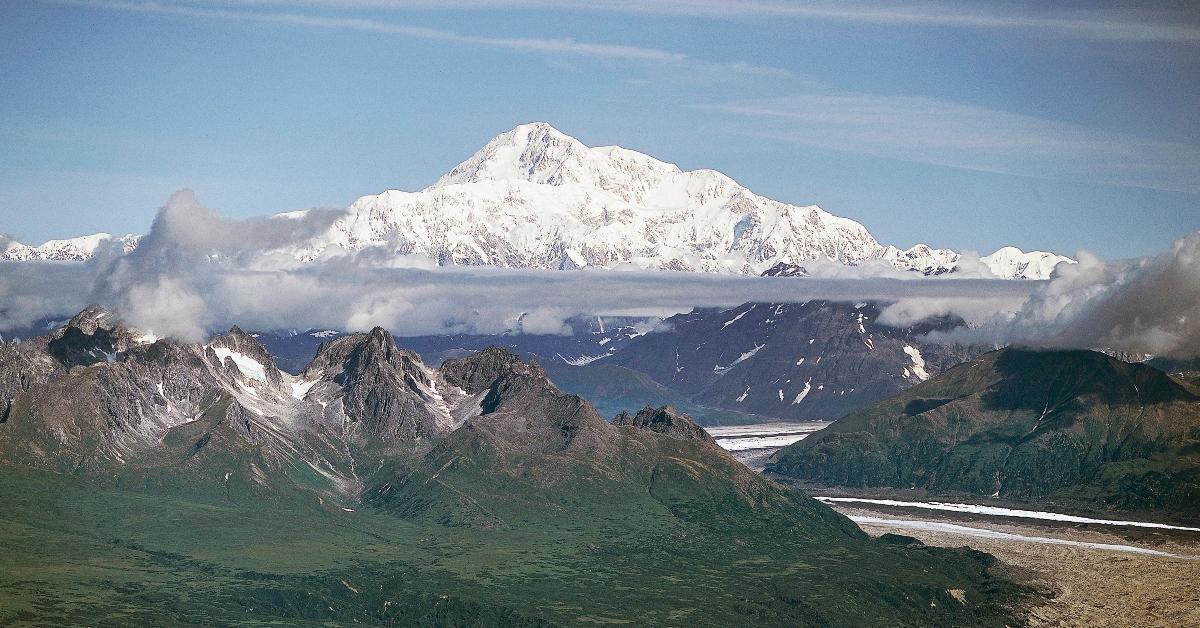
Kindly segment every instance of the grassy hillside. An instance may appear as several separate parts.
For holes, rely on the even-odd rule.
[[[824,504],[768,481],[734,460],[686,416],[667,408],[651,409],[614,426],[582,398],[559,391],[541,367],[496,347],[442,364],[435,382],[448,396],[433,395],[434,374],[417,364],[402,380],[384,368],[412,357],[394,349],[387,334],[373,332],[351,351],[333,358],[335,377],[312,402],[261,403],[274,389],[240,395],[203,378],[209,368],[181,371],[164,389],[196,380],[199,402],[193,420],[156,432],[134,421],[143,405],[120,403],[157,386],[164,364],[135,354],[125,361],[66,372],[22,394],[0,431],[0,625],[361,624],[456,626],[619,624],[700,626],[759,625],[1004,625],[1013,623],[1026,592],[995,571],[986,554],[876,542]],[[397,425],[435,411],[442,421],[462,421],[444,433],[358,431],[353,417],[396,417]],[[307,423],[309,404],[339,410]],[[360,399],[373,413],[343,412],[347,399]]]
[[[1200,398],[1174,378],[1147,365],[1125,363],[1096,352],[1004,349],[959,366],[904,393],[843,418],[802,441],[780,451],[769,471],[824,484],[858,487],[876,486],[965,492],[1023,500],[1055,499],[1108,508],[1164,513],[1193,520],[1200,517]]]
[[[389,513],[270,505],[254,507],[185,500],[103,489],[56,475],[6,469],[0,480],[0,550],[6,556],[0,574],[0,625],[174,625],[180,623],[330,625],[353,624],[499,626],[605,623],[726,626],[749,621],[757,625],[969,624],[1000,625],[1008,616],[996,603],[1015,599],[1017,590],[988,574],[988,560],[981,555],[928,548],[902,548],[859,539],[852,547],[815,543],[782,524],[766,532],[721,517],[700,528],[669,515],[665,506],[633,500],[599,518],[572,508],[516,508],[526,519],[492,527],[452,526],[406,520]],[[717,505],[696,508],[687,504],[695,497],[687,488],[667,480],[669,504],[700,519],[723,512]],[[947,589],[967,590],[968,605],[957,603]],[[683,466],[663,472],[688,476]]]

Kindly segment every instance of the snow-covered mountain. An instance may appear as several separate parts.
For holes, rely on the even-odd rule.
[[[379,259],[407,259],[442,265],[485,265],[519,268],[561,269],[618,267],[758,275],[778,264],[800,264],[825,260],[854,266],[879,260],[901,270],[940,274],[958,269],[959,253],[920,244],[905,250],[880,244],[862,224],[830,214],[816,205],[796,206],[759,196],[717,170],[690,170],[617,146],[590,147],[542,122],[518,126],[498,136],[424,190],[409,192],[393,190],[357,199],[327,230],[263,253],[270,263],[289,258],[303,262],[370,250]],[[1049,253],[1023,253],[1005,248],[983,260],[1000,277],[1043,279],[1062,258]],[[279,219],[297,219],[305,212],[290,212]]]
[[[999,277],[1019,279],[1047,279],[1059,263],[1076,263],[1072,259],[1064,256],[1039,251],[1023,252],[1017,248],[1009,246],[1000,249],[990,255],[982,257],[981,261],[988,267],[993,274]]]
[[[332,227],[299,252],[304,259],[315,258],[331,247],[353,250],[379,246],[399,255],[417,255],[443,263],[562,269],[632,265],[640,268],[757,274],[782,259],[799,260],[826,258],[853,265],[869,259],[882,248],[861,224],[831,215],[815,206],[798,207],[759,197],[719,172],[710,170],[682,171],[678,167],[620,147],[591,148],[543,123],[525,124],[501,135],[429,187],[419,192],[390,191],[358,199]]]
[[[861,223],[831,215],[817,206],[794,206],[759,196],[715,170],[682,171],[678,166],[616,146],[590,147],[542,122],[516,127],[499,136],[426,189],[416,192],[390,191],[358,199],[330,229],[297,251],[301,259],[313,259],[332,250],[384,249],[395,255],[413,255],[446,264],[461,264],[560,269],[630,265],[641,268],[759,275],[776,264],[828,260],[854,265],[880,259],[899,269],[938,274],[954,269],[960,257],[957,252],[920,245],[904,250],[880,244]],[[1020,265],[993,265],[1002,277],[1045,278],[1060,257],[1035,251]]]
[[[55,239],[36,246],[31,246],[12,240],[0,241],[0,260],[13,261],[84,261],[94,256],[101,245],[116,240],[126,253],[136,248],[139,236],[126,235],[119,238],[107,233],[97,233],[68,239]]]

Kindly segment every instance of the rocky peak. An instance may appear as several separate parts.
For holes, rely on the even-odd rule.
[[[224,368],[231,371],[230,364],[235,365],[235,369],[243,376],[260,377],[266,381],[276,385],[281,385],[283,381],[282,375],[273,357],[261,342],[235,325],[227,332],[212,339],[207,345],[206,354],[210,352]]]
[[[492,387],[496,381],[505,376],[517,375],[545,379],[547,374],[535,361],[525,362],[519,356],[504,349],[493,345],[471,356],[446,360],[438,370],[448,382],[462,389],[468,394],[475,394]]]
[[[786,262],[780,262],[760,274],[764,277],[801,277],[808,276],[809,272],[802,266]]]
[[[315,356],[303,373],[306,378],[334,377],[343,380],[353,378],[354,374],[373,369],[390,369],[409,374],[413,378],[427,383],[427,376],[420,356],[414,352],[399,348],[390,332],[377,326],[369,332],[352,334],[321,343],[318,348]]]
[[[563,393],[551,382],[543,368],[534,361],[525,362],[516,355],[502,348],[491,346],[473,355],[444,362],[439,372],[444,381],[479,399],[480,414],[469,421],[468,429],[487,434],[489,438],[503,442],[506,449],[530,452],[558,452],[575,449],[599,450],[613,434],[613,428],[583,398]]]
[[[716,443],[713,438],[691,418],[668,405],[657,408],[646,406],[635,415],[630,415],[626,412],[622,412],[614,418],[613,425],[628,426],[664,434],[675,438]]]
[[[91,304],[75,315],[61,328],[54,335],[59,338],[66,329],[73,328],[87,335],[93,335],[97,329],[103,328],[111,330],[117,327],[117,318],[115,314],[95,304]]]
[[[417,354],[397,347],[392,335],[380,326],[367,333],[356,333],[321,344],[314,358],[302,375],[303,379],[330,381],[341,387],[341,404],[346,416],[367,434],[389,441],[395,439],[405,440],[446,433],[450,428],[451,419],[443,408],[447,401],[439,394],[437,384]]]
[[[88,306],[51,334],[47,346],[47,351],[65,367],[86,366],[106,362],[115,362],[132,346],[136,343],[136,334],[121,324],[119,318],[113,313],[94,304]]]

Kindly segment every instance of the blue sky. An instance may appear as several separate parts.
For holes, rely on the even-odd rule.
[[[615,1],[464,0],[393,2],[386,0],[241,0],[32,2],[11,0],[0,5],[0,227],[26,243],[98,231],[141,233],[170,193],[186,186],[226,216],[248,216],[319,206],[343,206],[362,194],[425,187],[492,137],[522,122],[544,120],[591,145],[620,144],[690,168],[715,167],[769,198],[814,204],[862,222],[883,242],[906,246],[917,242],[987,252],[1006,244],[1071,253],[1083,247],[1109,258],[1150,254],[1200,227],[1200,13],[1181,2],[1161,6],[1023,3],[892,4],[685,0]]]

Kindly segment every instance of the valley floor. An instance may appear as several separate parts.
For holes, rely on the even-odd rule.
[[[1038,587],[1053,593],[1050,601],[1029,611],[1030,626],[1200,626],[1200,533],[1184,530],[1086,524],[1073,522],[993,516],[976,512],[961,512],[858,502],[826,502],[852,519],[871,535],[890,533],[912,536],[931,546],[968,547],[989,553],[1012,567]],[[731,453],[755,470],[761,470],[777,448],[738,449],[730,446]],[[739,426],[740,437],[769,437],[781,431],[777,426]],[[819,491],[826,496],[837,492]]]
[[[1030,611],[1031,626],[1200,626],[1200,544],[1194,540],[1169,538],[1158,544],[1135,543],[1114,534],[1095,530],[1079,530],[1067,526],[973,521],[968,522],[936,521],[939,525],[927,525],[929,519],[868,510],[856,505],[834,505],[836,509],[856,520],[872,536],[888,532],[913,536],[930,545],[957,547],[965,545],[986,552],[1026,572],[1040,586],[1055,592],[1051,601]],[[994,536],[956,530],[954,526],[1002,533]],[[1103,544],[1115,547],[1102,548],[1086,544]],[[1048,538],[1068,543],[1051,543]],[[1137,548],[1157,553],[1138,552]]]

